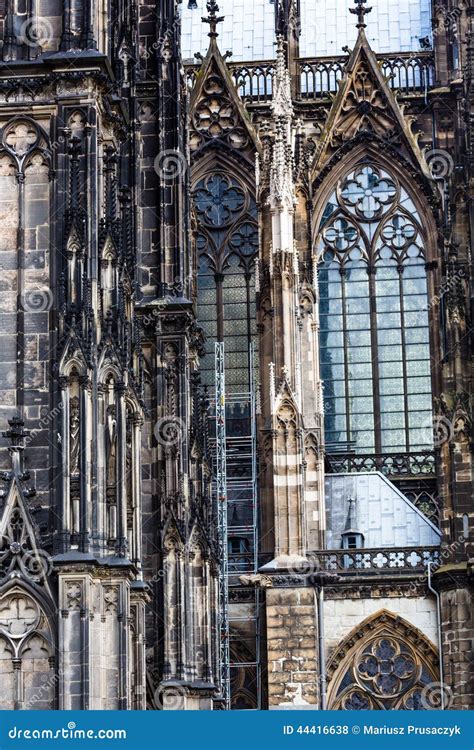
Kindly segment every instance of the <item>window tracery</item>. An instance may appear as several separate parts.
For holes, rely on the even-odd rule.
[[[199,99],[193,109],[192,128],[190,136],[190,143],[191,151],[195,151],[214,139],[219,139],[226,143],[229,147],[241,150],[245,149],[249,143],[249,138],[240,121],[240,116],[235,104],[228,95],[226,84],[217,68],[213,66],[203,84]]]
[[[0,673],[3,688],[0,703],[1,709],[53,709],[55,680],[54,677],[54,653],[52,635],[46,614],[36,601],[18,585],[1,596],[0,603]],[[32,680],[31,674],[41,676],[42,683]]]
[[[246,391],[249,387],[248,351],[251,340],[255,333],[254,264],[258,249],[257,211],[254,198],[236,177],[217,171],[200,178],[194,189],[194,200],[198,223],[198,230],[196,240],[199,266],[198,281],[198,297],[199,319],[208,342],[226,340],[226,381],[233,391]],[[208,347],[208,351],[202,361],[203,381],[212,384],[214,365],[212,347]]]
[[[439,707],[433,704],[429,686],[437,683],[437,667],[435,650],[422,634],[400,618],[386,611],[382,611],[362,623],[359,629],[351,632],[332,657],[328,668],[331,681],[329,693],[331,710],[426,710]]]
[[[326,439],[328,443],[352,444],[361,452],[381,452],[418,450],[431,446],[431,389],[427,282],[425,266],[425,238],[419,215],[412,197],[393,173],[373,163],[363,162],[348,172],[338,183],[329,198],[320,223],[317,247],[319,266],[322,377],[324,385]]]
[[[420,662],[411,646],[394,637],[383,636],[371,640],[359,651],[340,684],[335,708],[350,710],[372,710],[377,709],[388,710],[395,709],[410,710],[419,709],[426,710],[428,707],[422,696],[423,688],[434,681],[434,677]]]

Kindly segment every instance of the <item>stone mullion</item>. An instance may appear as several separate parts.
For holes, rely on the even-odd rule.
[[[163,676],[163,680],[167,680],[174,676],[172,666],[173,655],[172,652],[172,643],[171,639],[173,630],[173,607],[177,606],[174,598],[176,593],[173,589],[175,585],[175,575],[176,571],[175,558],[173,550],[165,547],[162,551],[162,563],[164,571],[163,584],[163,620],[164,626],[163,633],[164,641]]]
[[[70,535],[71,531],[70,516],[71,512],[70,507],[70,437],[69,424],[70,420],[69,405],[69,379],[62,376],[59,380],[62,407],[61,412],[61,425],[60,429],[61,441],[61,503],[59,507],[58,529],[59,537],[59,551],[62,553],[68,551],[70,544]]]
[[[382,451],[382,434],[380,400],[380,388],[379,369],[378,346],[377,315],[376,284],[375,277],[376,271],[375,266],[371,265],[367,267],[368,277],[370,316],[371,359],[373,391],[374,429],[374,436],[375,454],[380,455]],[[406,389],[406,364],[404,364],[404,375],[403,373],[404,386]],[[347,336],[348,329],[344,322],[344,330]],[[348,387],[349,377],[347,373],[347,379],[346,388]],[[349,399],[346,404],[349,411]],[[351,439],[350,432],[347,439]]]
[[[90,477],[90,472],[91,458],[90,454],[91,400],[91,396],[92,384],[88,377],[82,377],[80,383],[80,448],[81,452],[80,459],[80,521],[79,530],[79,549],[84,552],[89,551],[90,542],[89,538],[89,534],[91,526],[89,517],[91,484]]]
[[[96,487],[92,499],[93,505],[92,526],[94,530],[93,541],[95,547],[99,553],[104,553],[107,547],[108,529],[108,520],[106,490],[106,468],[105,463],[106,449],[105,432],[106,426],[101,421],[105,414],[105,401],[104,386],[99,383],[93,387],[97,395],[92,402],[92,434],[96,436],[93,465],[93,477],[95,471],[96,481]],[[93,372],[93,379],[97,380],[97,373]]]
[[[13,678],[14,684],[14,710],[19,710],[22,708],[23,698],[23,684],[22,663],[22,659],[19,657],[14,657],[12,660],[14,674]]]
[[[133,502],[133,517],[132,540],[133,549],[131,551],[131,558],[139,569],[139,577],[142,578],[141,567],[142,550],[141,527],[141,463],[140,459],[141,455],[141,428],[143,421],[141,417],[135,416],[133,422],[132,453],[132,464],[133,478],[132,482]]]
[[[176,594],[177,618],[176,617],[177,637],[176,668],[176,677],[181,680],[185,678],[186,648],[186,632],[185,611],[183,598],[184,580],[184,556],[182,551],[178,549],[176,552],[176,585],[177,589]]]
[[[126,421],[125,392],[126,388],[124,383],[118,383],[115,390],[117,415],[117,498],[118,532],[118,546],[117,551],[120,556],[127,556],[127,506],[125,474],[126,458]]]
[[[185,565],[187,565],[186,585],[185,592],[186,607],[185,609],[187,625],[186,632],[187,632],[186,645],[186,656],[185,679],[193,681],[196,675],[194,663],[191,659],[195,652],[196,645],[195,640],[195,581],[193,560],[195,556],[193,552],[189,552],[185,558]]]
[[[3,60],[7,61],[8,60],[16,59],[16,37],[14,33],[14,20],[15,14],[14,10],[15,0],[6,0],[5,25],[5,34],[3,52]]]
[[[203,575],[202,579],[203,589],[203,635],[202,639],[203,647],[203,671],[202,678],[209,683],[212,679],[212,671],[209,657],[211,652],[211,627],[210,614],[212,604],[210,598],[209,585],[210,587],[209,561],[206,556],[203,559]]]
[[[63,0],[63,16],[62,33],[60,47],[60,51],[67,51],[71,49],[73,40],[72,23],[72,0]]]
[[[133,706],[135,710],[146,710],[146,670],[144,640],[144,605],[141,599],[137,599],[135,606],[135,631],[133,637],[133,645],[135,652],[135,686]]]
[[[129,617],[129,613],[128,590],[125,583],[119,584],[119,595],[117,619],[118,621],[117,625],[119,630],[119,663],[118,667],[119,675],[119,695],[118,706],[119,710],[126,710],[130,708],[129,673],[128,669],[129,655],[129,630],[130,626]]]
[[[17,271],[17,330],[16,334],[17,342],[17,351],[21,352],[25,352],[25,337],[24,333],[25,321],[25,314],[22,303],[23,296],[25,293],[25,247],[24,228],[25,210],[25,187],[24,183],[25,179],[23,171],[19,170],[17,174],[18,186],[18,208],[19,206],[17,237],[17,254],[18,260]],[[23,417],[24,409],[24,356],[19,356],[17,360],[16,370],[17,386],[17,405],[20,416]]]
[[[93,26],[92,5],[95,0],[83,0],[83,19],[81,41],[81,47],[86,50],[97,49],[97,45],[94,38]]]
[[[90,660],[90,624],[89,609],[87,605],[87,601],[83,601],[85,606],[81,609],[80,614],[81,646],[81,675],[82,679],[81,692],[81,710],[89,710],[90,690],[90,676],[89,672],[91,667]]]

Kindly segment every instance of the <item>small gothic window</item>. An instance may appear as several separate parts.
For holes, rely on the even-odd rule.
[[[358,536],[354,534],[352,535],[348,535],[347,538],[347,548],[350,549],[355,549],[359,546],[358,543]]]
[[[320,224],[317,250],[319,263],[321,369],[324,388],[326,442],[330,444],[353,445],[357,452],[415,451],[431,446],[431,388],[427,284],[422,224],[413,200],[393,174],[375,165],[363,163],[340,180],[328,201]]]
[[[249,346],[256,333],[254,263],[258,248],[257,210],[254,198],[237,179],[221,172],[215,172],[203,177],[194,188],[194,201],[198,223],[197,245],[198,259],[198,318],[206,336],[206,354],[201,361],[203,381],[211,385],[214,381],[214,341],[225,341],[226,386],[230,392],[241,393],[249,390]]]

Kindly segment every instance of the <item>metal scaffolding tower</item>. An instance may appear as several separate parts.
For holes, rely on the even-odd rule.
[[[221,687],[226,710],[230,707],[229,636],[228,601],[228,541],[227,518],[227,477],[226,454],[226,414],[225,389],[224,342],[215,342],[215,399],[216,421],[216,473],[215,477],[218,521],[218,552],[220,564],[219,577],[219,591],[220,601],[219,620]]]
[[[226,709],[231,707],[231,676],[241,670],[246,670],[254,686],[257,708],[261,706],[260,650],[259,620],[261,605],[259,589],[253,588],[252,602],[246,595],[243,614],[239,603],[229,605],[229,587],[237,594],[243,589],[238,577],[244,574],[256,573],[258,569],[258,530],[256,422],[255,355],[253,343],[249,350],[249,391],[226,391],[225,378],[224,342],[215,342],[215,417],[216,421],[214,461],[214,499],[217,506],[220,598],[219,626],[220,632],[221,687]],[[238,662],[231,660],[230,647],[233,642],[238,646],[246,646],[249,658]],[[242,643],[242,633],[248,630],[254,634]]]

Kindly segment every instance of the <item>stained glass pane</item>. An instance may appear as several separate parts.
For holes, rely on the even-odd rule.
[[[320,342],[325,396],[338,395],[327,405],[332,417],[326,416],[326,427],[333,440],[356,440],[358,450],[370,450],[376,439],[373,424],[369,424],[373,408],[374,378],[378,378],[380,398],[376,411],[380,411],[379,424],[374,428],[379,433],[381,450],[407,450],[422,439],[420,422],[431,409],[431,399],[427,285],[421,224],[412,199],[392,174],[376,165],[363,163],[341,180],[325,210],[320,229],[321,233],[317,246],[322,251],[319,277],[320,299]],[[339,435],[334,423],[334,415],[343,415],[347,410],[352,434],[345,434],[342,416],[338,423]],[[369,279],[365,257],[374,270]],[[407,444],[406,424],[413,435]],[[362,432],[366,443],[361,445]],[[375,329],[374,341],[370,333]]]
[[[249,373],[248,352],[250,343],[248,332],[256,336],[255,305],[254,259],[258,249],[257,211],[254,197],[246,191],[238,179],[218,171],[204,177],[195,186],[193,194],[198,223],[202,230],[197,236],[197,247],[199,266],[197,289],[198,293],[198,320],[206,336],[206,355],[201,361],[201,368],[204,373],[212,373],[212,378],[205,377],[204,381],[213,384],[214,372],[214,344],[219,334],[218,320],[222,327],[226,354],[226,383],[231,392],[249,390]],[[223,309],[217,307],[217,283],[222,283]],[[216,282],[216,271],[224,279]]]

